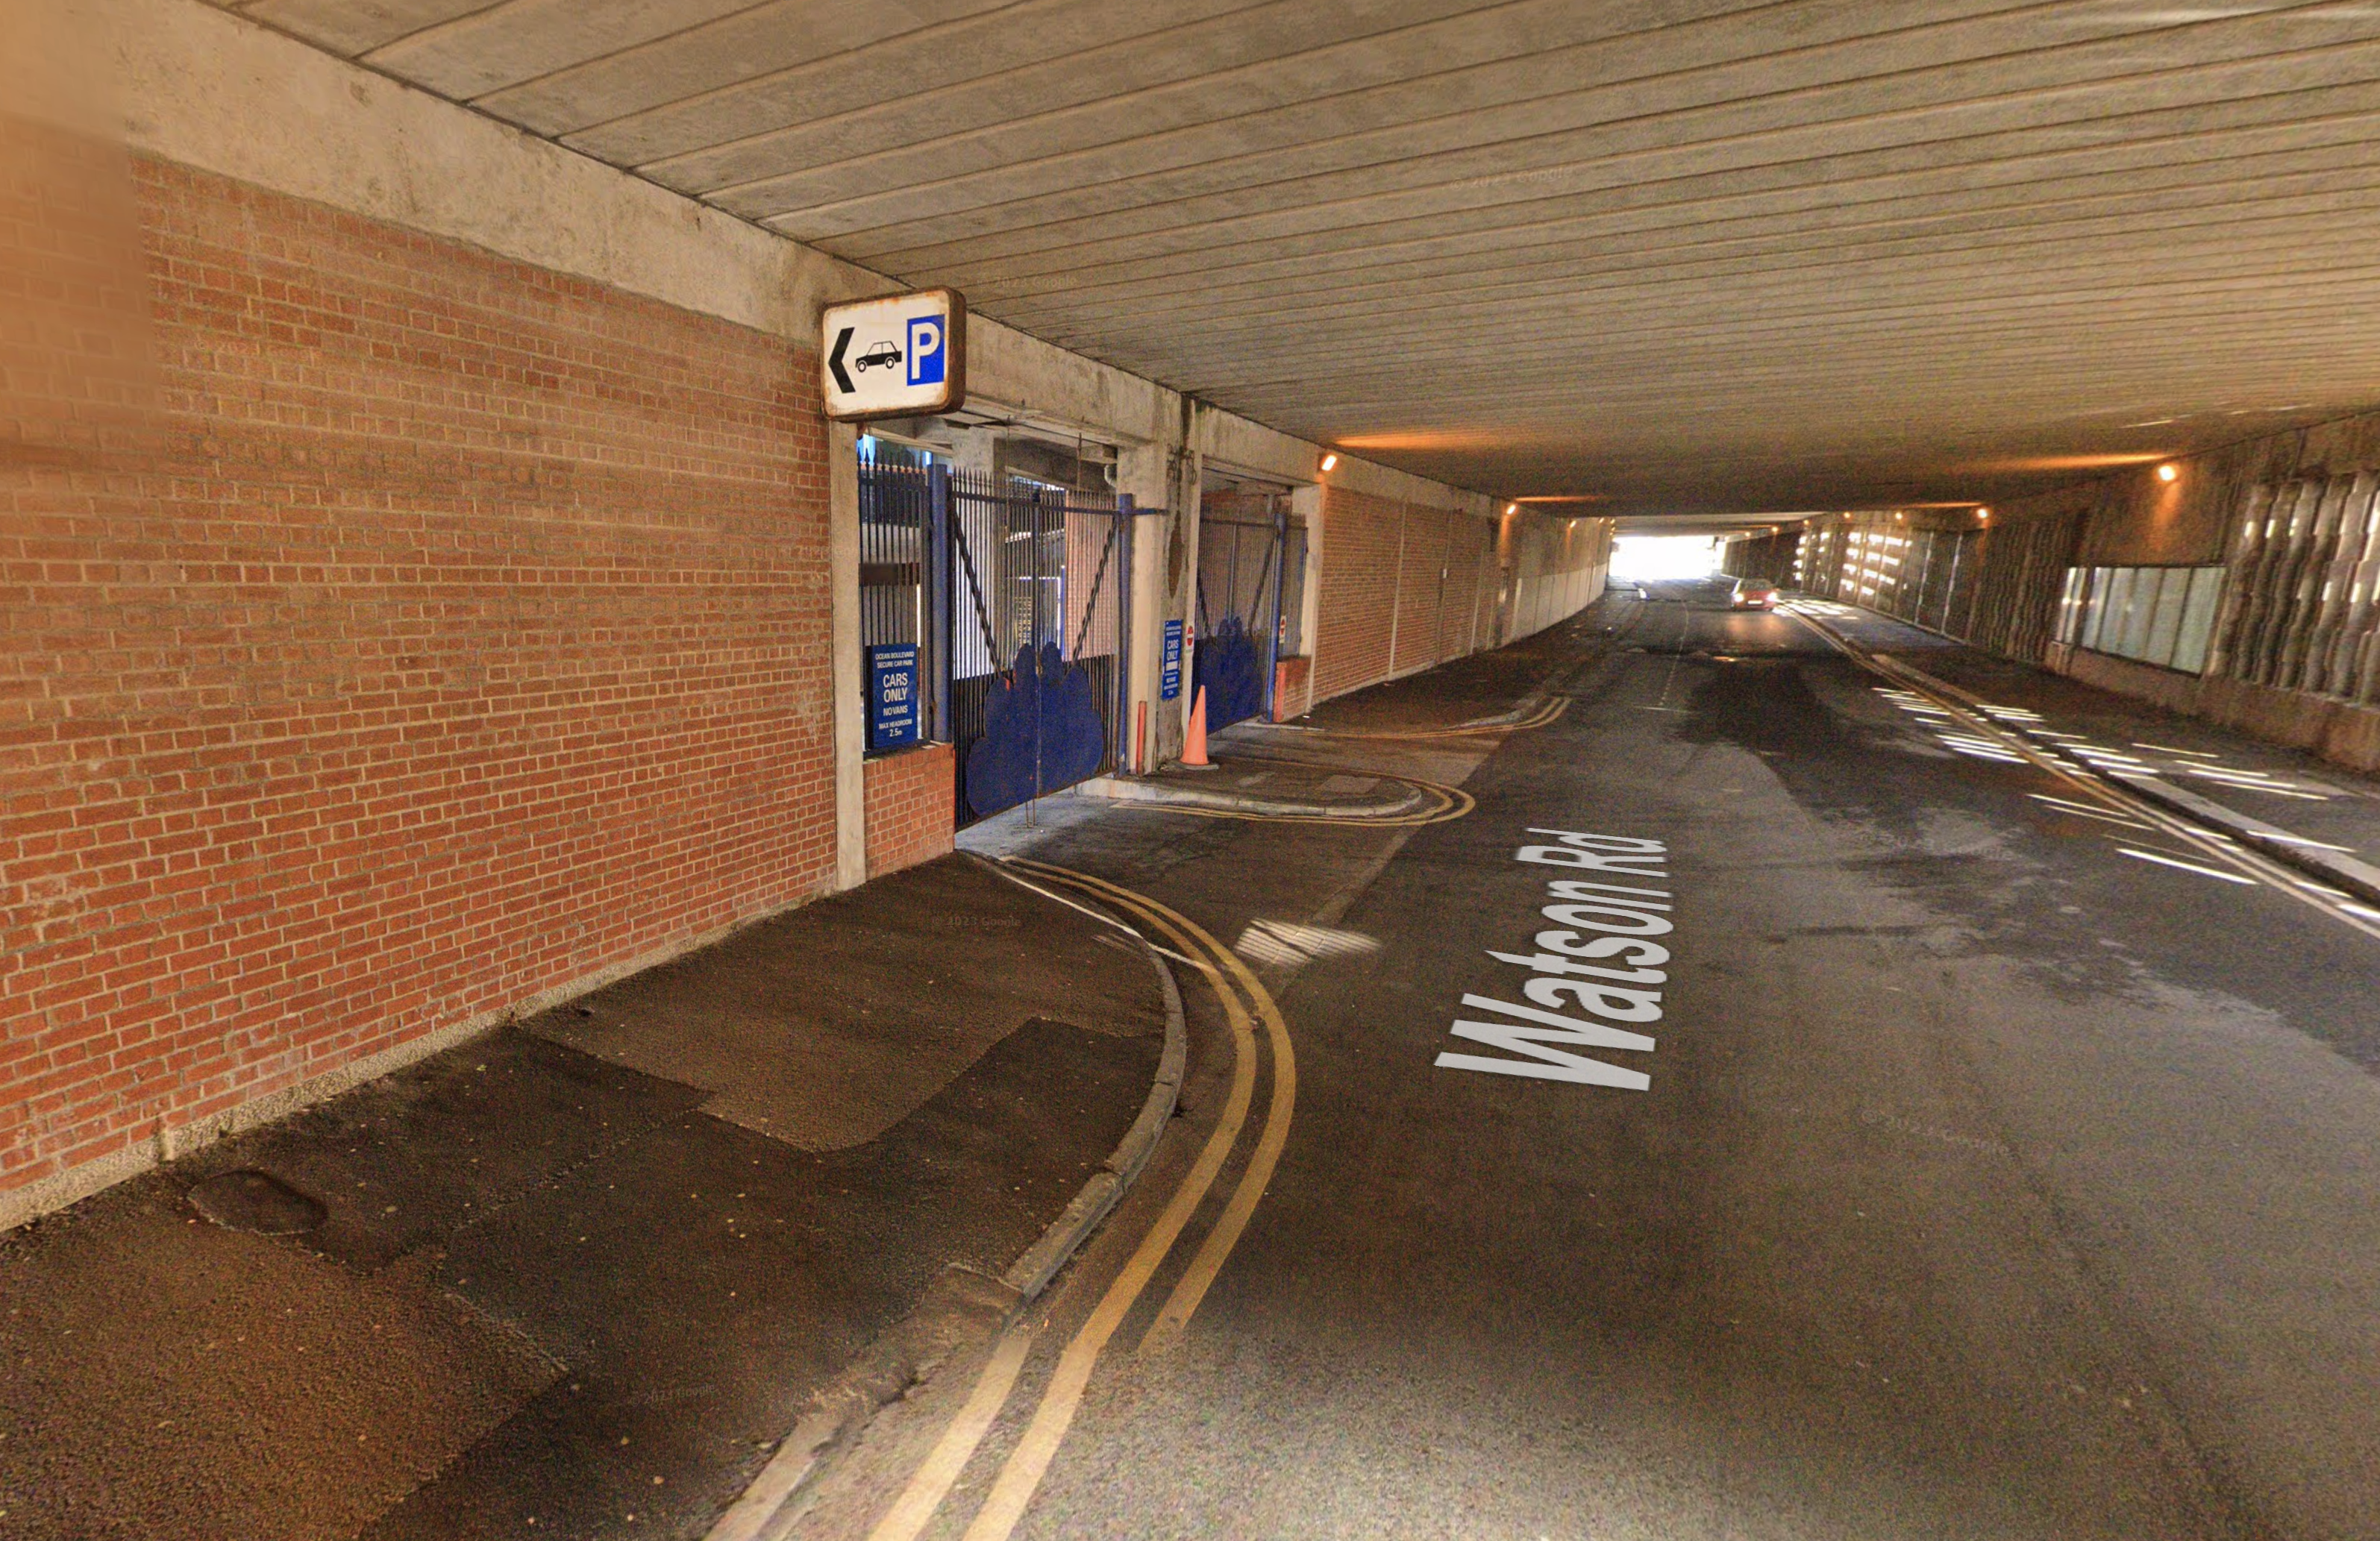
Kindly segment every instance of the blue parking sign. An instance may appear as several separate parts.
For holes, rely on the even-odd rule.
[[[917,744],[920,735],[920,708],[917,645],[911,644],[872,646],[868,651],[869,683],[869,748],[880,750]]]
[[[907,357],[906,384],[917,386],[941,383],[945,380],[947,369],[946,326],[941,317],[928,316],[909,319],[906,323]]]

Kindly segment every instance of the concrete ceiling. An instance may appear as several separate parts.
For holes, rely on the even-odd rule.
[[[246,16],[908,283],[957,285],[977,310],[1302,435],[1494,494],[1595,494],[1614,513],[1832,508],[1931,500],[1985,500],[2368,405],[2380,387],[2380,4],[2181,0],[227,0]]]

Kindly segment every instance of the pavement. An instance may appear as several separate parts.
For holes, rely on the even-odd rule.
[[[1167,998],[1146,951],[1111,927],[956,856],[820,902],[181,1161],[0,1239],[0,1535],[69,1538],[702,1535],[769,1462],[790,1427],[853,1365],[881,1378],[888,1340],[906,1344],[880,1400],[933,1368],[921,1308],[997,1325],[1018,1297],[1002,1276],[1068,1214],[1145,1109],[1166,1042]]]
[[[1093,805],[979,838],[1135,892],[1218,966],[1184,974],[1194,1050],[1177,1138],[1002,1353],[986,1347],[882,1415],[820,1486],[796,1533],[818,1537],[1236,1536],[2030,1538],[2366,1537],[2380,1505],[2380,1094],[2369,988],[2380,938],[2261,865],[2100,802],[2071,766],[1955,747],[1967,734],[1788,613],[1727,613],[1694,587],[1653,585],[1648,600],[1609,599],[1526,669],[1497,658],[1507,709],[1567,667],[1560,718],[1471,741],[1319,739],[1297,758],[1439,781],[1474,801],[1468,816],[1416,825],[1286,824]],[[1605,958],[1653,974],[1659,1020],[1549,1029],[1512,1011],[1548,973],[1549,885],[1593,840],[1658,843],[1660,862],[1599,872],[1661,912],[1605,924],[1659,942]],[[2345,829],[2365,783],[2303,768],[2351,795],[2317,805]],[[1481,714],[1482,689],[1448,689],[1438,722]],[[1432,679],[1422,677],[1391,723],[1427,726]]]

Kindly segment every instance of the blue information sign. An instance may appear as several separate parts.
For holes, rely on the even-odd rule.
[[[1160,682],[1160,698],[1166,700],[1177,698],[1181,693],[1184,625],[1182,620],[1171,620],[1164,623],[1161,659]]]
[[[870,702],[869,710],[869,747],[876,751],[918,743],[920,732],[920,706],[918,687],[917,648],[913,644],[874,646],[868,649]]]

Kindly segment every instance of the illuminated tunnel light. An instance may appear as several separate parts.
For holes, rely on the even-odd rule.
[[[2180,474],[2179,467],[2170,461],[2156,466],[2155,474],[2160,481],[2169,483],[2176,481]]]

